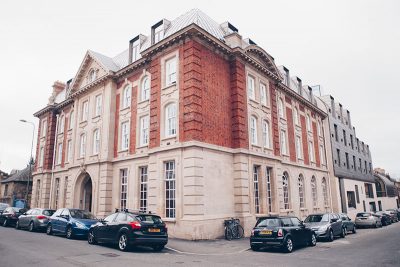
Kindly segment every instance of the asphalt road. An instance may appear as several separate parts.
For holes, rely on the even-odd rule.
[[[333,243],[319,242],[316,247],[307,247],[298,249],[289,255],[277,250],[266,250],[255,252],[246,249],[248,245],[248,240],[234,241],[218,241],[217,245],[212,243],[217,241],[193,242],[180,241],[175,243],[171,240],[169,244],[170,249],[165,249],[161,252],[155,253],[151,249],[139,248],[123,253],[111,246],[98,245],[94,246],[88,245],[86,240],[68,240],[62,237],[48,236],[43,233],[32,233],[11,228],[0,227],[0,267],[23,266],[55,266],[59,267],[68,266],[173,266],[303,266],[315,266],[400,266],[400,223],[379,229],[361,229],[355,235],[351,234],[344,239],[336,239]],[[204,253],[196,253],[203,245],[208,247],[215,245],[212,255],[204,255]],[[237,248],[237,252],[226,253],[227,249]],[[178,244],[182,247],[178,249],[173,248],[174,244]],[[182,248],[187,248],[186,253]]]

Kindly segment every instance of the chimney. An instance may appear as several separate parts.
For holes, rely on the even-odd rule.
[[[340,115],[340,119],[343,124],[343,110],[342,105],[343,104],[339,103],[339,107],[340,111],[339,109]]]
[[[235,32],[238,33],[238,29],[229,22],[227,21],[225,22],[220,25],[222,29],[225,33],[225,35],[228,35]]]
[[[285,73],[285,77],[286,83],[284,84],[288,87],[290,87],[290,74],[289,69],[288,69],[284,66],[283,65],[283,69]]]
[[[298,77],[296,77],[298,84],[298,91],[299,95],[302,95],[302,80]]]
[[[313,96],[313,92],[311,87],[309,86],[308,85],[309,95],[309,100],[312,104]]]
[[[331,114],[332,114],[335,119],[336,117],[335,104],[334,99],[331,95],[330,97],[331,101]]]
[[[347,112],[348,125],[350,129],[352,128],[351,123],[350,112],[348,109]]]
[[[56,94],[60,93],[63,89],[64,91],[65,85],[63,82],[59,81],[55,81],[52,87],[53,87],[53,94],[58,95]]]

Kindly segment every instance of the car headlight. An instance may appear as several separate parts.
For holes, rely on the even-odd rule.
[[[77,228],[84,229],[86,229],[87,228],[85,224],[84,226],[84,224],[79,222],[75,222]]]
[[[319,227],[319,229],[317,230],[322,231],[326,231],[327,230],[329,226],[327,225],[326,225]]]

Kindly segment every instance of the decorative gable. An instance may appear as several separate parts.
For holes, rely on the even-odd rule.
[[[274,59],[266,52],[263,49],[256,45],[248,45],[250,46],[246,47],[244,51],[246,55],[250,57],[255,61],[261,66],[265,68],[278,78],[278,79],[282,80],[283,78],[280,73],[276,65],[275,64]]]

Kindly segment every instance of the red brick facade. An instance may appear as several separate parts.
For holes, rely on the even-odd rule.
[[[308,144],[307,131],[306,124],[306,120],[304,115],[300,115],[300,119],[302,132],[302,144],[303,148],[304,164],[309,165],[310,165],[309,153]],[[304,108],[303,109],[304,111]]]
[[[55,113],[53,112],[49,112],[47,116],[47,129],[45,146],[44,151],[45,153],[43,167],[44,170],[51,170],[53,165],[54,144],[55,140],[56,132],[57,118]]]
[[[289,149],[290,159],[292,162],[296,162],[296,154],[295,141],[294,124],[293,120],[292,109],[288,107],[286,107],[287,124],[288,134],[288,139]]]
[[[321,162],[320,161],[319,142],[318,139],[317,125],[316,122],[312,122],[313,136],[314,147],[315,157],[316,166],[319,167],[320,167]],[[315,115],[314,116],[315,118]]]
[[[129,141],[130,139],[129,150],[129,154],[133,154],[135,153],[136,145],[136,134],[137,114],[137,105],[138,101],[137,97],[138,95],[137,90],[138,92],[138,86],[136,86],[132,88],[131,93],[131,110],[130,129],[130,136]]]
[[[280,156],[280,148],[278,118],[277,104],[275,86],[276,85],[272,84],[270,86],[271,110],[272,108],[272,134],[274,155],[276,156]]]
[[[116,94],[116,105],[115,116],[114,133],[114,157],[116,158],[118,155],[118,147],[119,129],[119,119],[120,101],[120,94]]]
[[[61,167],[64,167],[65,163],[66,152],[67,146],[67,134],[69,122],[69,118],[66,116],[64,116],[65,120],[64,123],[64,127],[63,131],[64,133],[63,137],[62,154]],[[64,113],[69,113],[69,109],[67,110],[65,110]]]
[[[159,147],[160,143],[160,126],[161,114],[160,116],[161,108],[161,71],[160,58],[151,60],[153,61],[150,64],[150,69],[149,71],[151,75],[150,112],[150,119],[149,142],[149,148]]]

